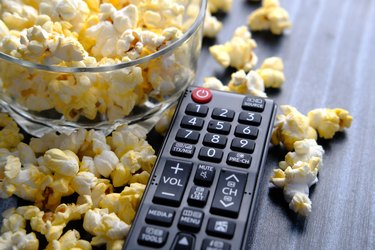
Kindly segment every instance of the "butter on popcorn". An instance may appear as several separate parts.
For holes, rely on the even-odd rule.
[[[264,82],[264,86],[267,88],[280,88],[283,83],[285,82],[284,67],[282,59],[279,57],[272,57],[265,59],[260,68],[255,71],[260,75]]]
[[[61,151],[63,150],[57,149],[50,149],[44,154],[43,159],[44,157],[43,161],[44,165],[56,173],[65,176],[74,176],[78,173],[79,169],[79,160],[77,156],[74,152],[67,150]]]
[[[242,69],[245,71],[250,71],[254,67],[257,62],[257,57],[253,51],[256,46],[256,42],[251,38],[251,34],[248,30],[246,26],[241,26],[236,29],[231,40],[224,44],[211,46],[209,50],[214,59],[223,67],[227,67],[231,66],[239,70]]]
[[[314,109],[308,113],[309,122],[310,126],[311,126],[317,130],[319,137],[326,139],[332,139],[336,132],[342,131],[346,128],[350,128],[353,118],[349,113],[349,112],[343,109],[338,108],[332,109],[324,108],[326,109]]]
[[[253,12],[248,16],[248,24],[251,30],[253,31],[270,30],[274,34],[278,35],[282,34],[284,30],[290,28],[292,24],[289,19],[289,16],[286,10],[281,7],[278,0],[262,0],[262,6]]]
[[[317,134],[314,128],[309,125],[309,118],[302,114],[295,108],[291,106],[287,105],[281,105],[280,108],[282,113],[277,116],[271,140],[272,144],[276,145],[283,144],[288,151],[293,150],[294,146],[293,147],[294,142],[299,141],[305,139],[317,139]]]
[[[34,25],[36,19],[39,12],[33,7],[29,5],[25,5],[23,1],[6,0],[2,0],[0,4],[0,16],[2,21],[6,24],[9,29],[21,29],[28,28]]]

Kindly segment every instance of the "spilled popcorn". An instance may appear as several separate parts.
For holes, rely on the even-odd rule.
[[[345,109],[316,109],[309,112],[307,117],[300,113],[295,107],[284,105],[280,107],[283,113],[277,116],[271,142],[276,145],[281,143],[289,151],[295,150],[286,154],[284,161],[279,162],[279,169],[275,169],[271,181],[275,186],[283,189],[285,199],[289,204],[290,209],[302,216],[306,216],[312,211],[312,203],[309,197],[309,188],[319,181],[317,177],[319,171],[323,165],[323,160],[324,150],[316,141],[318,136],[325,139],[329,139],[333,137],[335,133],[350,127],[353,119]]]
[[[219,90],[226,91],[230,91],[242,94],[263,97],[267,97],[265,92],[265,88],[280,88],[285,81],[285,77],[283,71],[284,68],[282,59],[278,57],[272,57],[265,59],[263,63],[260,68],[256,70],[252,70],[247,73],[244,70],[240,70],[232,74],[230,82],[226,86],[218,79],[214,77],[208,77],[204,79],[203,87]]]
[[[89,249],[93,246],[102,246],[122,248],[124,241],[135,215],[156,158],[154,150],[145,139],[146,135],[145,131],[135,127],[121,126],[109,136],[97,131],[81,129],[70,134],[49,133],[40,138],[31,138],[29,145],[19,141],[18,145],[8,144],[0,149],[0,197],[5,199],[15,195],[34,204],[8,209],[2,214],[3,218],[0,240],[0,249],[6,249],[10,246],[16,246],[20,249],[39,249],[39,243],[34,232],[44,236],[48,243],[47,249],[68,249],[72,248]],[[65,231],[70,221],[83,220],[84,229],[95,237],[89,242],[80,238],[80,234],[76,230]],[[65,198],[77,194],[76,203],[64,203]],[[27,235],[25,227],[29,224],[33,232]],[[6,141],[8,136],[14,135],[8,134],[1,138]],[[9,124],[16,123],[9,118]],[[17,125],[13,128],[17,131]],[[119,191],[115,192],[115,186]]]
[[[323,164],[323,157],[324,151],[322,147],[318,145],[314,139],[305,139],[300,141],[296,141],[294,144],[295,152],[290,152],[286,155],[285,160],[279,163],[279,169],[275,169],[272,178],[271,176],[271,181],[276,187],[283,188],[285,200],[289,203],[289,207],[295,212],[306,217],[311,211],[311,201],[309,198],[309,188],[318,181],[317,175],[319,170]]]
[[[253,12],[248,16],[248,25],[252,31],[270,30],[273,34],[280,35],[282,34],[284,30],[290,28],[292,24],[289,19],[289,16],[286,10],[281,7],[278,0],[262,0],[262,6]]]
[[[186,20],[185,15],[185,0],[139,1],[97,1],[71,0],[15,1],[5,0],[0,2],[0,51],[13,57],[40,64],[67,67],[99,67],[128,62],[157,52],[180,38],[189,27],[185,25],[195,18],[200,9],[196,2],[188,5],[199,10],[191,12]],[[39,112],[47,110],[55,111],[69,121],[75,121],[81,118],[92,120],[99,118],[111,121],[128,116],[136,106],[145,103],[149,97],[158,100],[176,92],[180,83],[189,81],[195,75],[190,69],[190,57],[194,56],[186,45],[182,45],[170,56],[165,56],[137,66],[101,73],[57,73],[28,69],[4,61],[0,61],[0,75],[4,94],[29,110]],[[212,18],[207,24],[212,32],[217,32],[221,27],[217,20]]]
[[[242,69],[247,72],[251,70],[256,64],[258,59],[253,50],[256,46],[256,42],[251,38],[251,34],[248,30],[246,26],[242,26],[235,29],[232,39],[224,44],[210,46],[209,50],[214,59],[223,67],[228,67],[230,66],[235,68],[238,70]]]

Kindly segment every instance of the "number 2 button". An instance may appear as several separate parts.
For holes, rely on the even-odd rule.
[[[233,110],[231,110],[223,108],[215,108],[212,113],[212,118],[220,120],[228,121],[232,121],[234,117],[235,113]]]

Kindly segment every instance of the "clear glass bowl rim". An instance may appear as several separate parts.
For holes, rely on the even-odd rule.
[[[0,58],[27,68],[37,69],[46,71],[66,73],[80,73],[89,72],[93,73],[111,71],[117,70],[141,64],[159,57],[177,48],[192,36],[204,21],[205,14],[207,2],[207,0],[201,0],[201,3],[198,15],[193,24],[183,35],[182,37],[174,42],[168,46],[152,54],[127,62],[104,66],[94,67],[67,67],[47,65],[35,63],[21,59],[13,57],[2,52],[0,52]]]

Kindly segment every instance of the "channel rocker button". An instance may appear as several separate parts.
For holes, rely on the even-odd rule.
[[[204,104],[204,103],[208,103],[212,98],[212,94],[210,90],[205,88],[197,88],[192,91],[192,98],[194,102]]]

